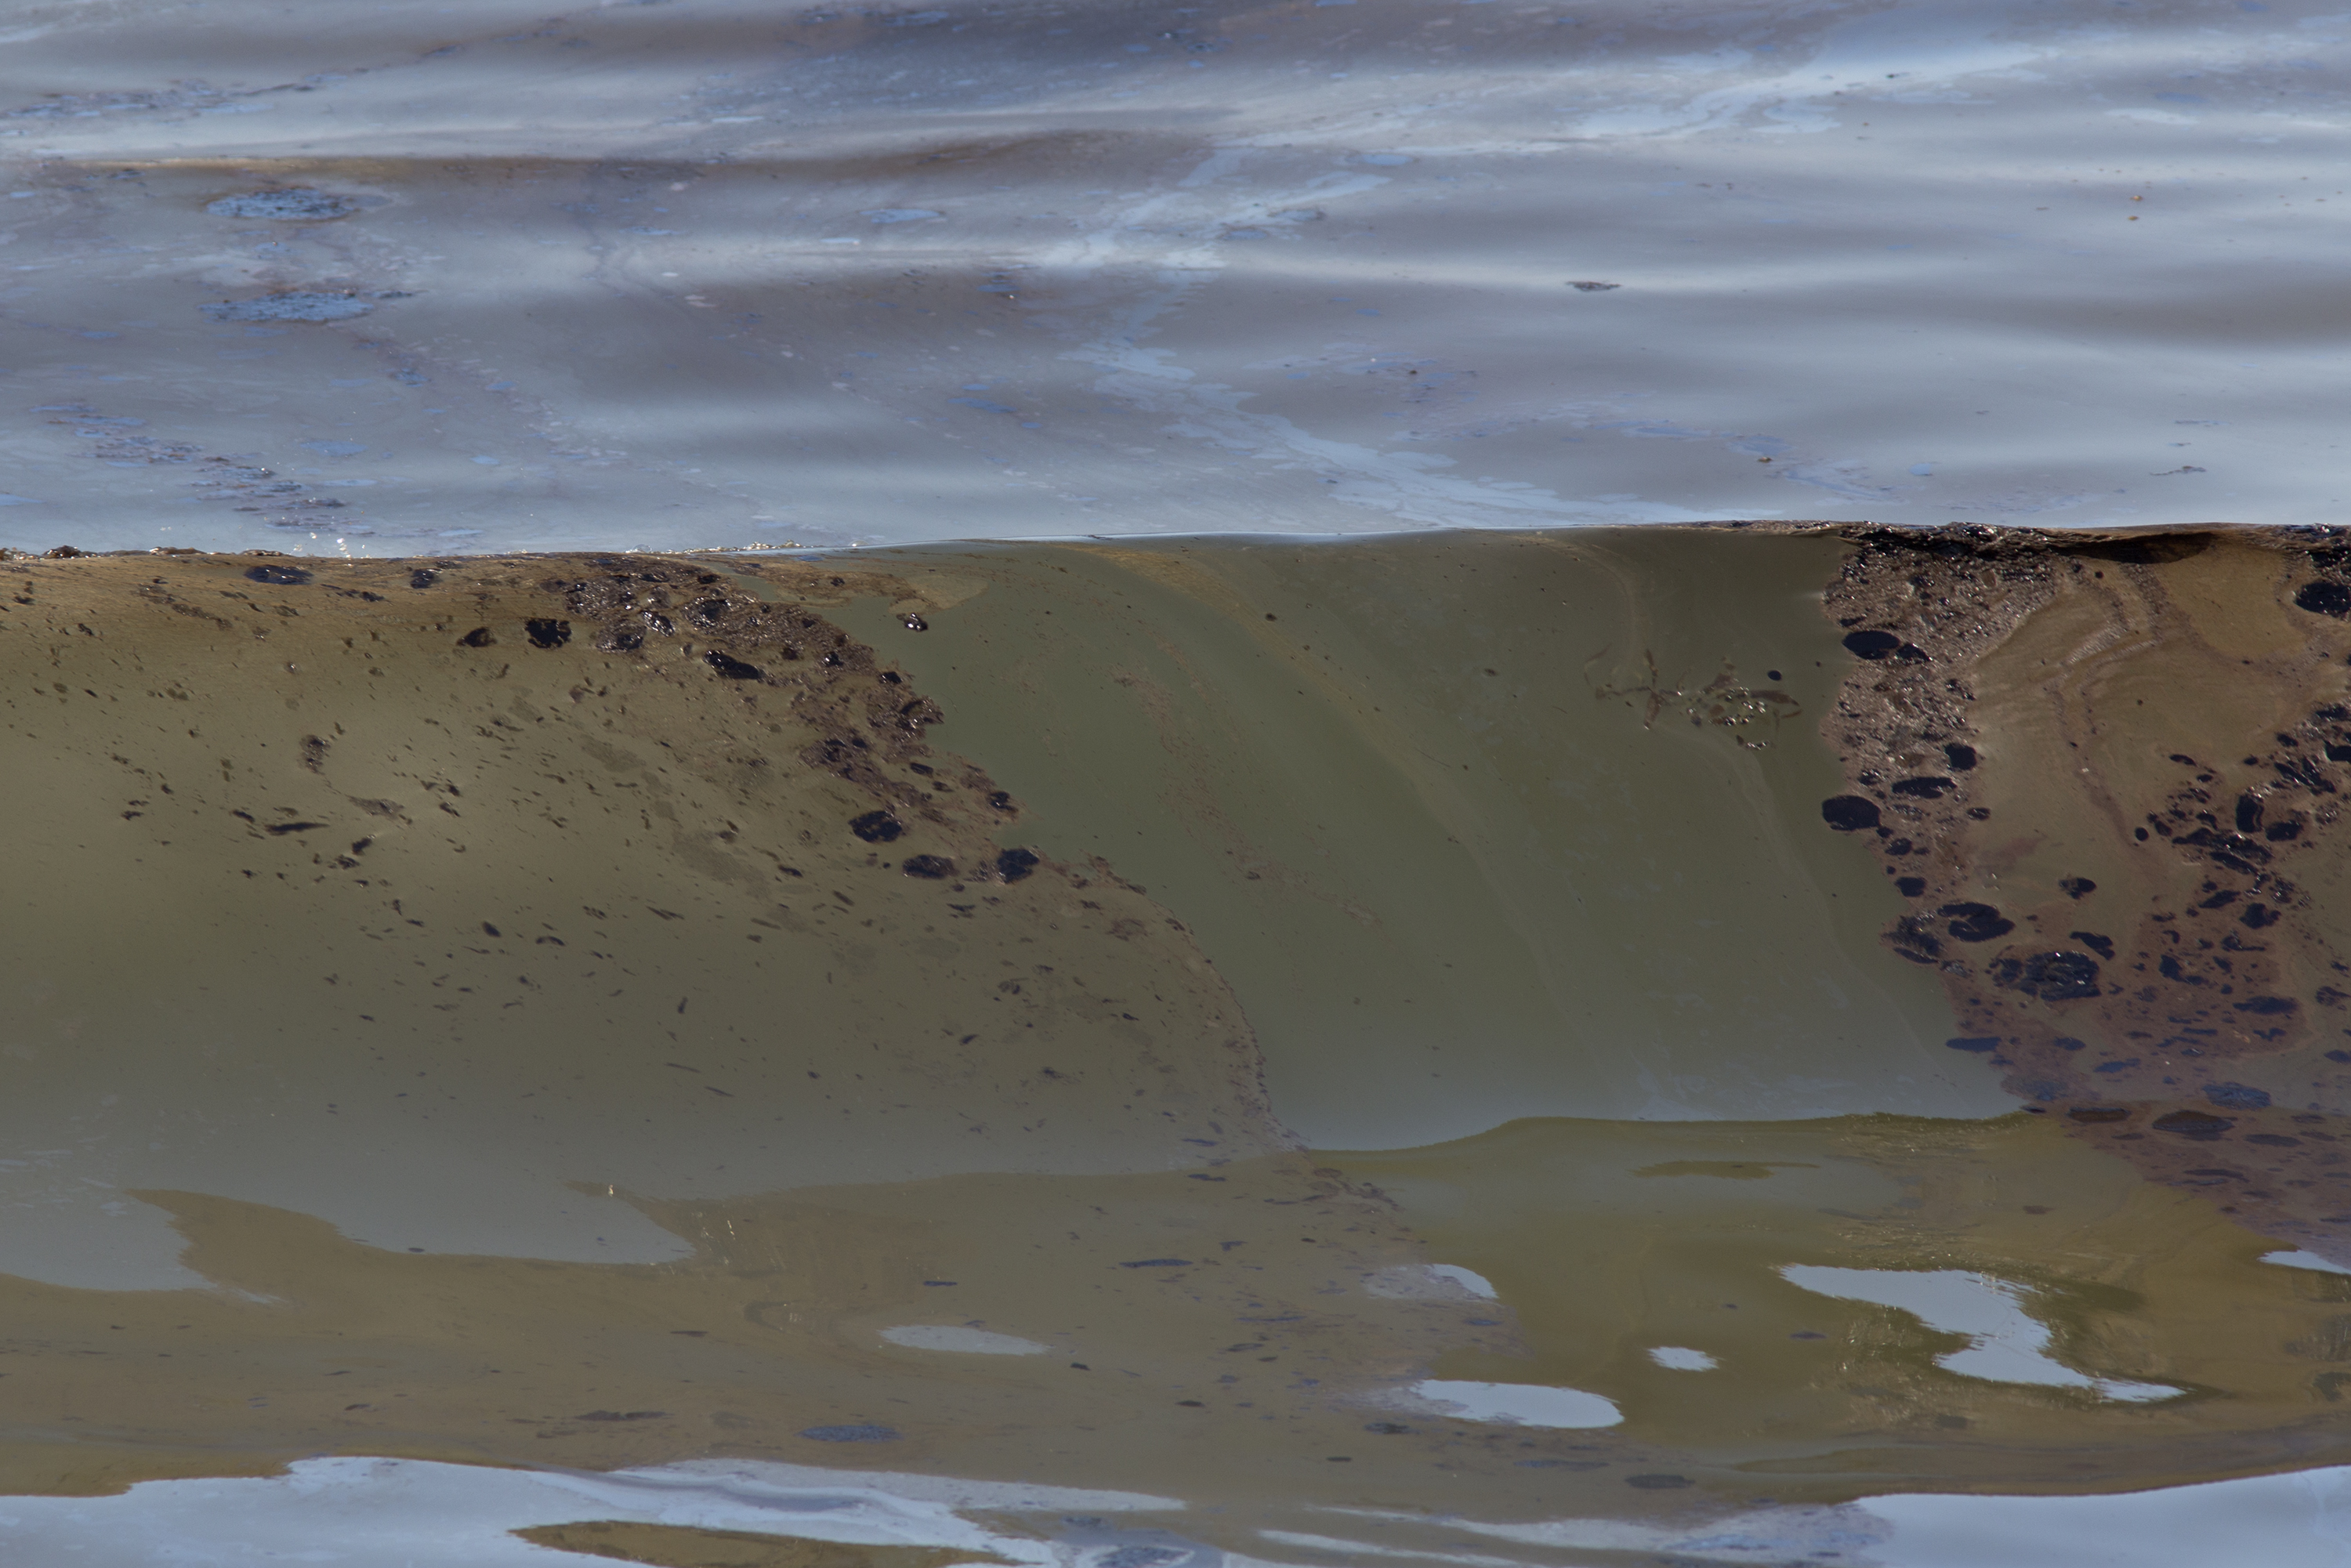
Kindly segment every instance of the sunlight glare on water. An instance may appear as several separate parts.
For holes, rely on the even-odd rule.
[[[1042,5],[829,11],[716,0],[601,5],[556,18],[513,0],[434,8],[232,1],[199,9],[18,3],[0,70],[0,303],[10,319],[0,534],[17,544],[266,546],[319,553],[855,542],[1241,530],[1314,533],[1767,517],[2090,524],[2325,520],[2342,499],[2333,375],[2351,18],[2314,5],[2102,2],[1724,8],[1685,3],[1133,6]]]

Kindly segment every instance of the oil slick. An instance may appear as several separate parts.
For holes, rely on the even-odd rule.
[[[2339,809],[2351,756],[2351,589],[2343,543],[2329,530],[2189,530],[2108,538],[1955,529],[1865,532],[1825,601],[1852,655],[1828,737],[1842,757],[1848,794],[1884,817],[1851,840],[1875,855],[1908,907],[1885,933],[1890,949],[1943,982],[1957,1019],[1951,1047],[1999,1071],[2004,1088],[2158,1179],[2210,1192],[2245,1224],[2338,1260],[2351,1260],[2351,1199],[2340,1116],[2351,1082],[2351,964],[2339,938],[2345,889]]]

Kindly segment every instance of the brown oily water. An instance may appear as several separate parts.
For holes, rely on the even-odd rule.
[[[2351,788],[2351,553],[2323,532],[2082,534],[1765,525],[1676,529],[946,546],[828,556],[594,554],[372,560],[172,553],[0,560],[0,758],[16,821],[0,1076],[0,1490],[99,1495],[159,1477],[260,1475],[335,1453],[592,1471],[719,1458],[1117,1489],[1186,1499],[1191,1536],[1242,1552],[1269,1526],[1327,1533],[1332,1507],[1506,1521],[1646,1517],[1911,1491],[2097,1492],[2347,1461],[2351,1278],[2259,1261],[2278,1249],[2351,1265],[2340,791]],[[1823,1271],[1959,1271],[2003,1283],[2044,1333],[2050,1377],[2001,1380],[1944,1364],[1968,1336],[1798,1281]],[[956,1556],[603,1521],[533,1530],[540,1545],[651,1563],[944,1563]],[[1583,1390],[1623,1412],[1607,1427],[1477,1419],[1426,1383]],[[1711,1370],[1677,1370],[1656,1348],[1703,1348]]]

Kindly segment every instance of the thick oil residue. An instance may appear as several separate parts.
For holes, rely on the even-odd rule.
[[[2212,1192],[2245,1225],[2351,1262],[2351,1155],[2341,1151],[2351,1073],[2351,956],[2341,941],[2343,789],[2351,786],[2351,645],[2345,547],[2328,531],[2215,530],[2089,538],[1952,530],[1855,530],[1855,552],[1826,600],[1856,660],[1829,727],[1855,790],[1823,804],[1828,827],[1862,834],[1911,907],[1886,934],[1891,950],[1943,978],[1959,1023],[1949,1046],[2000,1070],[2011,1092],[2160,1179]]]

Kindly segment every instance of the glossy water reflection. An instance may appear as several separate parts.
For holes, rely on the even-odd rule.
[[[2076,522],[2326,521],[2343,499],[2327,400],[2341,333],[2331,301],[2351,26],[2307,4],[1780,5],[1282,4],[1120,9],[1074,5],[789,12],[746,0],[601,6],[558,17],[508,0],[444,9],[311,4],[298,28],[258,0],[185,9],[23,0],[10,7],[0,218],[8,318],[5,534],[15,543],[255,545],[369,555],[421,549],[736,545],[1268,529],[1318,532],[1782,516]]]

